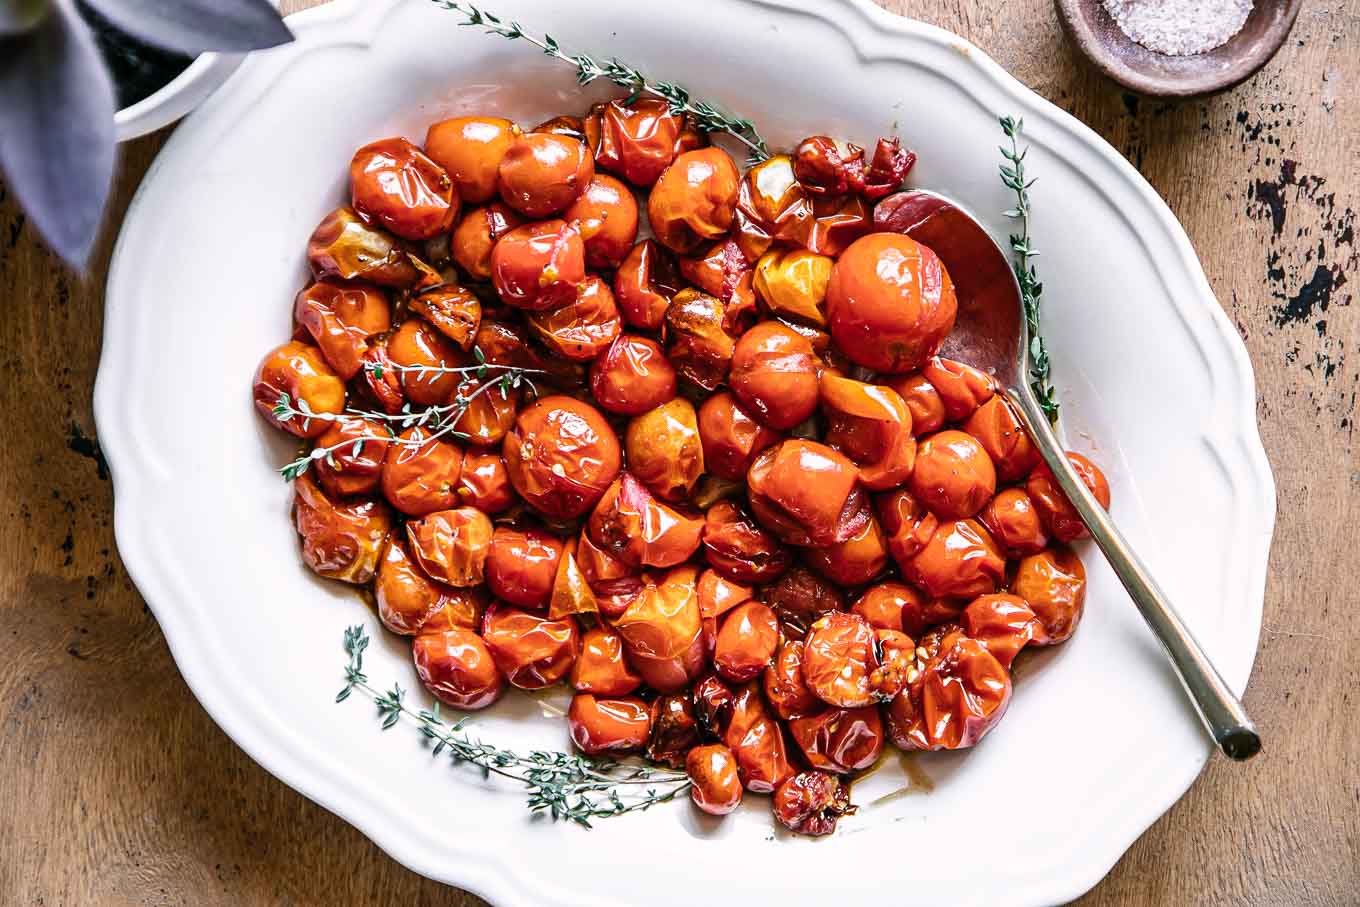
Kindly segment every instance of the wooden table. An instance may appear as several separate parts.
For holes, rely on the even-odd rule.
[[[1224,96],[1178,106],[1133,98],[1085,68],[1064,40],[1046,1],[881,0],[972,39],[1024,82],[1091,125],[1140,168],[1184,222],[1221,303],[1249,346],[1258,379],[1260,423],[1279,487],[1279,510],[1260,651],[1246,700],[1266,739],[1266,751],[1248,766],[1214,760],[1190,792],[1140,839],[1084,904],[1354,905],[1360,895],[1360,742],[1354,626],[1340,622],[1356,602],[1360,469],[1354,432],[1360,377],[1360,323],[1351,307],[1360,278],[1354,234],[1360,184],[1360,1],[1307,4],[1285,49],[1256,80]],[[0,462],[0,642],[0,869],[0,902],[7,904],[476,904],[478,899],[418,877],[396,864],[353,829],[262,771],[216,727],[185,688],[157,626],[119,563],[112,528],[113,491],[95,437],[90,400],[100,346],[103,284],[115,227],[162,138],[152,137],[126,146],[104,242],[86,279],[62,271],[0,183],[0,410],[9,421]],[[1043,809],[1039,800],[1010,807],[1005,824],[1022,834],[1026,809]]]

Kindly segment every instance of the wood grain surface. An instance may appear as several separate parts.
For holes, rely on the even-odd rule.
[[[1222,305],[1247,344],[1257,373],[1259,422],[1279,487],[1279,511],[1259,654],[1245,702],[1262,729],[1267,749],[1248,766],[1214,760],[1189,793],[1146,833],[1082,904],[1356,905],[1360,900],[1360,754],[1355,627],[1345,622],[1360,569],[1360,462],[1354,433],[1360,376],[1360,321],[1353,306],[1360,280],[1355,230],[1360,181],[1360,1],[1307,3],[1286,46],[1265,72],[1231,93],[1177,107],[1124,95],[1073,56],[1047,0],[881,0],[889,7],[958,32],[977,44],[1028,85],[1092,126],[1141,169],[1185,224]],[[104,242],[87,277],[71,276],[47,253],[0,181],[0,411],[8,421],[0,461],[0,642],[0,904],[33,904],[479,904],[477,899],[403,870],[351,827],[263,772],[217,728],[186,689],[157,626],[119,563],[112,530],[113,493],[94,432],[90,398],[100,347],[103,287],[112,235],[163,135],[125,146]],[[1005,827],[1022,834],[1026,809],[1042,809],[1042,783],[1062,783],[1059,767],[1040,766],[1032,800],[1005,805]]]

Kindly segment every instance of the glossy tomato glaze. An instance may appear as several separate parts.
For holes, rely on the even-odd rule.
[[[314,451],[295,484],[293,516],[305,565],[325,577],[370,588],[383,626],[410,639],[416,672],[433,697],[461,711],[489,707],[509,688],[572,687],[566,737],[587,756],[638,756],[688,773],[694,806],[717,817],[732,812],[747,793],[772,795],[773,815],[794,833],[826,835],[852,807],[848,782],[892,744],[907,751],[974,747],[1004,715],[1013,692],[1010,669],[1028,648],[1069,640],[1085,612],[1086,572],[1070,544],[1086,531],[992,376],[937,354],[958,313],[954,283],[936,253],[901,233],[873,232],[873,205],[900,188],[916,157],[893,137],[866,149],[822,135],[746,170],[660,100],[611,101],[528,129],[493,114],[432,123],[421,147],[400,136],[368,143],[351,160],[349,204],[323,217],[305,249],[315,279],[293,299],[294,336],[261,359],[252,394],[261,416]],[[1074,452],[1076,470],[1106,507],[1110,487],[1097,465]]]

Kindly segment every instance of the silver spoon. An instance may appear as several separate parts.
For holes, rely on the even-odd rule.
[[[944,354],[993,374],[1021,415],[1023,423],[1060,485],[1164,649],[1207,731],[1226,757],[1246,761],[1259,751],[1262,743],[1254,725],[1132,548],[1070,464],[1030,384],[1030,336],[1019,287],[1006,254],[980,224],[954,201],[934,193],[914,189],[883,200],[874,214],[877,227],[905,233],[937,252],[954,281],[959,305],[956,327],[945,345]]]

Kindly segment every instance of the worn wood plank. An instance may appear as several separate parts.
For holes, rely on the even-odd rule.
[[[1214,762],[1186,797],[1144,835],[1084,904],[1353,904],[1360,887],[1360,741],[1351,724],[1356,671],[1343,618],[1360,563],[1352,528],[1360,518],[1360,469],[1354,439],[1355,402],[1360,383],[1360,323],[1352,309],[1359,272],[1354,234],[1360,191],[1360,1],[1306,5],[1289,45],[1256,80],[1224,96],[1180,106],[1134,100],[1087,69],[1068,48],[1046,1],[880,0],[884,5],[954,30],[974,41],[1030,86],[1086,121],[1140,168],[1186,224],[1218,297],[1244,337],[1257,370],[1260,422],[1281,494],[1262,642],[1247,701],[1267,737],[1267,751],[1248,767]],[[351,828],[264,773],[218,730],[185,688],[159,632],[116,557],[111,522],[112,493],[94,437],[89,395],[98,359],[108,238],[86,280],[67,275],[45,251],[0,182],[0,408],[10,422],[0,466],[0,510],[10,530],[0,537],[0,637],[8,646],[0,670],[0,841],[0,903],[261,904],[403,903],[473,905],[478,899],[409,874]],[[116,224],[161,140],[154,137],[126,147],[110,222]],[[1009,823],[1023,829],[1023,811],[1042,804],[1017,804]],[[290,10],[316,0],[284,0]]]

